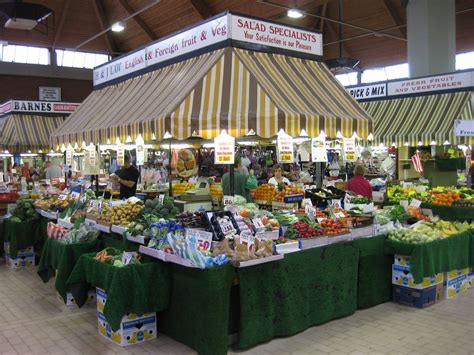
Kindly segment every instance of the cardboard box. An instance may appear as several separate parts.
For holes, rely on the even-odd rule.
[[[409,256],[399,255],[395,254],[394,257],[394,265],[397,265],[410,267],[410,258]]]
[[[57,298],[60,303],[64,304],[68,307],[69,307],[73,308],[77,306],[76,302],[73,296],[70,292],[67,292],[66,297],[66,303],[64,303],[64,301],[61,295],[57,292],[56,291]],[[96,301],[96,293],[95,289],[90,289],[88,293],[88,298],[86,302],[86,304],[93,303]]]
[[[18,257],[20,256],[24,256],[28,254],[34,253],[34,248],[35,247],[31,246],[21,250],[18,250],[18,254],[17,252]],[[9,255],[10,253],[10,242],[4,242],[4,252]]]
[[[19,269],[27,267],[31,267],[35,265],[35,254],[33,253],[27,253],[22,255],[18,255],[15,259],[11,258],[9,254],[5,253],[5,259],[7,266],[8,266],[12,269]]]
[[[97,288],[96,287],[95,294],[95,299],[97,303],[97,309],[98,313],[103,313],[107,299],[107,295],[105,291],[103,289]],[[142,315],[137,314],[133,313],[127,313],[127,314],[123,316],[122,321],[129,321],[151,316],[157,314],[155,313],[149,312],[151,313],[146,313]],[[91,291],[94,292],[94,290]]]
[[[470,268],[466,268],[465,269],[453,270],[445,273],[445,280],[448,281],[453,280],[461,276],[465,275],[469,275]]]
[[[152,315],[135,319],[136,320],[122,320],[120,327],[117,331],[113,331],[102,313],[98,311],[98,328],[99,334],[120,346],[126,346],[143,343],[145,341],[153,339],[157,337],[156,322],[156,313],[152,313]]]
[[[397,285],[393,285],[393,301],[401,304],[410,306],[418,308],[424,308],[432,305],[439,302],[444,299],[444,285],[441,283],[421,290],[403,286]]]
[[[468,275],[464,274],[448,281],[449,280],[444,280],[444,295],[446,299],[450,299],[455,297],[459,294],[466,291],[468,288]]]
[[[408,266],[394,265],[392,267],[392,284],[401,286],[410,287],[416,289],[424,289],[429,287],[443,282],[444,278],[444,273],[439,273],[431,277],[425,277],[421,283],[415,284],[413,277]]]

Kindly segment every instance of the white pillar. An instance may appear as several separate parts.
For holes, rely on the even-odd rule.
[[[410,70],[410,77],[416,77],[451,72],[455,71],[456,40],[455,23],[455,0],[409,0],[407,7],[407,19],[408,59]]]

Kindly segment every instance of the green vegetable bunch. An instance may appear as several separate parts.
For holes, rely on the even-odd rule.
[[[140,217],[150,214],[154,215],[160,218],[164,218],[166,219],[173,218],[179,213],[179,209],[174,206],[174,199],[171,197],[165,197],[163,203],[164,204],[160,204],[159,197],[145,202],[145,206],[140,213]]]
[[[39,214],[35,211],[34,207],[33,200],[25,198],[21,198],[17,200],[16,205],[12,212],[12,216],[16,218],[20,221],[27,221],[34,220],[39,218]]]

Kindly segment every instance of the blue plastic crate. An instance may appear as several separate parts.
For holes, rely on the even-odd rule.
[[[418,308],[424,308],[432,305],[440,301],[444,298],[444,288],[443,284],[439,284],[423,289],[416,289],[408,287],[397,285],[393,285],[393,301],[401,304],[410,306]]]

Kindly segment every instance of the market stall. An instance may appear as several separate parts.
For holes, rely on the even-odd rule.
[[[373,146],[397,150],[397,167],[399,180],[420,176],[420,172],[434,185],[456,185],[459,180],[466,184],[466,178],[470,163],[469,157],[474,141],[472,130],[474,123],[473,119],[472,88],[474,84],[474,72],[471,70],[427,77],[398,80],[361,86],[346,88],[352,95],[372,117],[374,121]],[[412,166],[412,156],[419,154],[420,162],[419,167]]]

